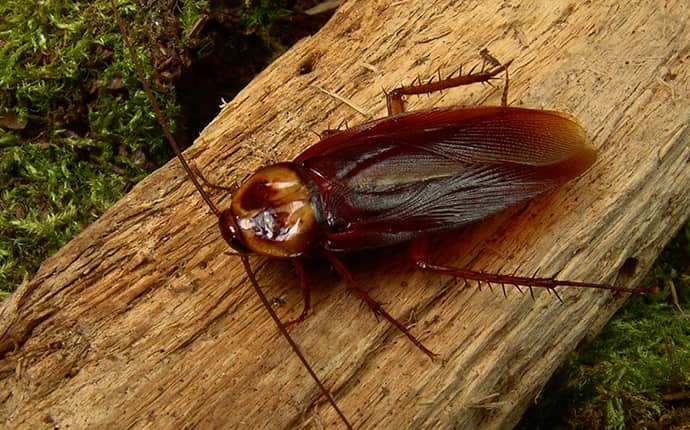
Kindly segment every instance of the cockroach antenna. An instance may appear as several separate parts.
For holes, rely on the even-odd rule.
[[[113,1],[111,0],[111,5],[124,42],[128,49],[139,80],[151,105],[157,120],[160,124],[166,138],[184,169],[186,173],[214,215],[220,217],[221,213],[200,184],[199,180],[185,159],[176,141],[167,127],[165,119],[145,77],[142,66],[139,61],[129,38],[127,30]],[[280,332],[318,386],[320,390],[337,413],[347,429],[354,429],[338,406],[332,395],[316,374],[297,344],[292,338],[272,307],[258,284],[246,253],[241,253],[240,257],[250,282],[263,305]]]

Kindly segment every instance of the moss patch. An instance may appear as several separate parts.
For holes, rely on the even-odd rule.
[[[10,293],[21,282],[32,277],[42,262],[124,195],[133,185],[172,156],[134,73],[129,54],[125,51],[109,2],[27,2],[9,0],[0,5],[0,121],[0,273],[0,298]],[[125,17],[142,62],[146,65],[157,96],[181,144],[188,144],[216,114],[222,98],[228,101],[257,73],[294,41],[319,27],[327,15],[303,24],[304,15],[293,12],[288,7],[312,7],[314,2],[259,1],[211,2],[196,0],[181,1],[116,1],[118,10]]]
[[[518,429],[596,429],[679,428],[690,423],[690,221],[688,221],[659,257],[644,283],[658,285],[661,290],[659,294],[634,297],[621,309],[587,348],[573,355],[551,380],[540,396],[540,402],[528,410]]]

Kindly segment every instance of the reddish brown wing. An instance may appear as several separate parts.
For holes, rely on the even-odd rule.
[[[421,235],[454,229],[530,199],[581,174],[595,161],[596,154],[587,142],[583,130],[573,118],[557,112],[501,107],[479,107],[409,112],[362,125],[327,138],[310,148],[294,161],[304,168],[320,189],[322,197],[323,220],[327,225],[326,248],[338,251],[383,246],[409,240]]]

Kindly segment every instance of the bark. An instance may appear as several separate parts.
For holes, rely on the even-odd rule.
[[[226,105],[186,155],[212,182],[228,185],[240,181],[259,166],[293,158],[318,140],[313,133],[386,115],[381,90],[481,63],[477,51],[485,46],[500,60],[512,59],[510,105],[563,111],[578,117],[600,153],[598,162],[585,175],[519,209],[435,241],[433,257],[437,262],[489,271],[635,286],[668,240],[690,213],[690,103],[688,5],[674,1],[662,8],[655,2],[544,2],[540,4],[473,1],[380,1],[345,2],[319,34],[301,41],[256,78],[236,99]],[[338,419],[270,320],[250,286],[239,259],[229,254],[214,219],[175,159],[149,177],[42,266],[38,274],[0,306],[0,412],[8,428],[289,428],[342,428]],[[597,332],[626,298],[609,292],[559,289],[564,304],[545,291],[535,291],[535,300],[508,287],[507,295],[469,287],[444,277],[416,273],[408,266],[404,247],[351,257],[346,262],[357,280],[442,360],[432,362],[385,321],[378,321],[321,260],[308,264],[308,278],[313,290],[313,309],[308,319],[290,331],[355,428],[511,428],[557,367],[585,336]],[[256,257],[251,260],[259,281],[284,321],[299,315],[302,304],[298,281],[289,263]],[[456,105],[499,104],[501,80],[496,87],[478,85],[409,100],[408,109]],[[358,107],[366,116],[321,89],[336,93]],[[213,191],[213,199],[224,208],[229,196]]]

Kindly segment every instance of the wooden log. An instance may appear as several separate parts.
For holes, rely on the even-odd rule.
[[[317,140],[312,132],[385,115],[381,90],[478,63],[478,49],[486,47],[501,60],[513,59],[510,104],[564,111],[580,118],[601,158],[585,175],[524,207],[435,242],[436,261],[484,270],[634,286],[690,210],[690,150],[687,4],[597,2],[576,4],[563,1],[531,3],[378,0],[346,2],[319,34],[301,41],[262,73],[220,113],[186,154],[214,183],[232,184],[268,162],[293,158]],[[340,428],[338,419],[269,319],[249,285],[239,260],[228,253],[213,218],[176,162],[172,161],[137,185],[133,191],[42,266],[38,274],[0,307],[0,412],[8,428],[40,428],[48,423],[63,428]],[[508,428],[514,425],[559,364],[584,336],[598,330],[626,298],[609,292],[560,289],[564,304],[545,292],[535,292],[535,300],[509,288],[507,295],[477,290],[445,278],[414,273],[406,264],[404,248],[379,251],[348,260],[355,277],[444,361],[432,362],[393,328],[373,317],[322,262],[313,262],[308,278],[314,289],[312,315],[291,332],[356,428]],[[289,264],[257,257],[251,260],[267,296],[279,298],[278,312],[286,321],[301,311],[301,294]],[[500,91],[488,85],[410,99],[409,108],[499,103]],[[364,116],[322,90],[334,92],[368,114]],[[214,192],[214,199],[225,207],[229,197]]]

